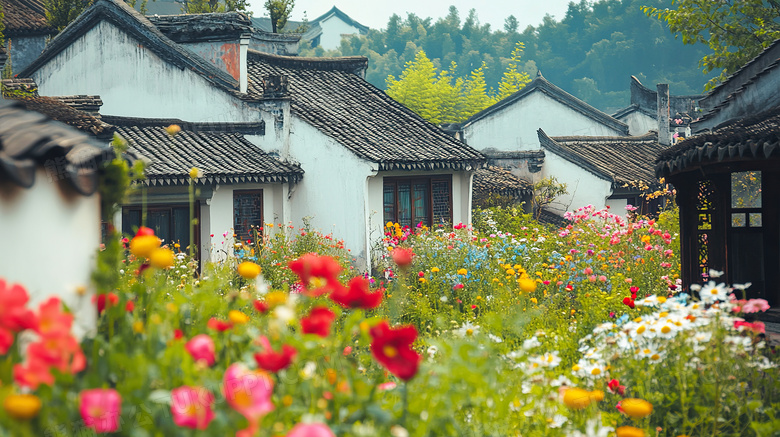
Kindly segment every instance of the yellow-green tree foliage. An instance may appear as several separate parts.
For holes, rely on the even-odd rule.
[[[433,124],[443,124],[463,122],[471,116],[518,91],[530,82],[529,74],[519,71],[521,57],[523,48],[522,43],[518,43],[513,52],[500,82],[498,92],[488,87],[485,80],[486,67],[484,63],[470,73],[467,78],[456,77],[457,66],[455,62],[451,63],[448,69],[439,71],[423,50],[418,50],[413,61],[407,62],[399,78],[389,74],[386,81],[388,95],[409,108]]]

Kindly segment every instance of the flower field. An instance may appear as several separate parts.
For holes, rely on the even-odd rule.
[[[253,244],[237,244],[226,234],[215,237],[213,244],[236,254],[198,270],[191,258],[142,227],[135,236],[114,236],[100,253],[94,280],[99,293],[92,298],[99,316],[97,330],[79,341],[70,334],[73,318],[56,297],[32,306],[23,285],[0,281],[0,436],[88,436],[98,434],[129,436],[506,436],[771,436],[780,434],[780,383],[777,354],[763,339],[764,326],[754,316],[768,308],[765,301],[743,299],[747,284],[727,286],[718,282],[718,272],[710,272],[710,282],[695,290],[683,290],[679,281],[679,248],[674,214],[664,213],[656,220],[625,218],[587,207],[566,215],[569,225],[556,229],[542,225],[510,208],[475,212],[475,226],[405,229],[390,222],[376,247],[372,273],[355,270],[349,251],[333,236],[280,224],[266,224],[273,231]]]

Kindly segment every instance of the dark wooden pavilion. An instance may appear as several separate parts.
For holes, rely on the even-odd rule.
[[[685,286],[706,281],[709,269],[723,270],[724,276],[719,279],[729,284],[753,283],[748,289],[748,297],[765,299],[773,306],[780,305],[780,106],[773,109],[744,118],[708,133],[697,135],[661,152],[656,161],[656,175],[673,184],[677,192],[677,202],[680,207],[682,278]]]

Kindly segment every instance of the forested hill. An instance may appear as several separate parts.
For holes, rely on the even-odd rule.
[[[385,29],[369,31],[368,35],[343,39],[340,51],[326,52],[320,48],[302,50],[301,54],[310,56],[361,55],[369,58],[368,81],[385,90],[388,75],[399,76],[407,62],[413,61],[418,50],[422,48],[437,67],[446,69],[455,61],[459,77],[465,77],[484,62],[486,66],[485,76],[488,86],[496,88],[517,41],[525,44],[523,68],[533,77],[539,68],[546,78],[570,93],[609,113],[629,105],[629,76],[636,75],[642,83],[651,88],[657,83],[669,83],[672,94],[700,94],[709,77],[704,75],[698,65],[707,46],[687,46],[673,36],[663,23],[644,14],[640,6],[671,7],[671,0],[601,0],[593,2],[570,3],[565,17],[558,21],[547,15],[539,26],[519,29],[514,15],[507,18],[503,29],[492,29],[489,24],[479,24],[478,11],[470,10],[464,20],[456,7],[450,7],[448,15],[434,22],[431,18],[422,18],[410,13],[405,19],[393,14]]]

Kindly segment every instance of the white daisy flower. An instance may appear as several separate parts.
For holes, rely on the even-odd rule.
[[[700,288],[700,297],[702,302],[709,303],[713,303],[717,301],[724,301],[728,300],[729,289],[722,283],[716,285],[714,281],[710,281]]]
[[[468,336],[472,336],[478,333],[480,328],[480,325],[475,325],[470,322],[465,322],[462,326],[453,332],[461,338]]]

